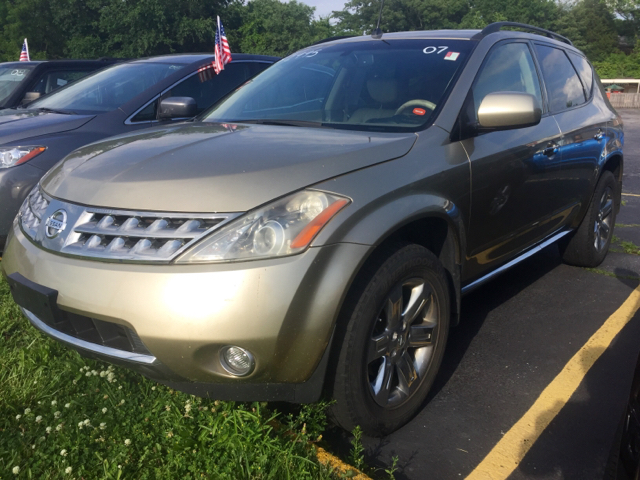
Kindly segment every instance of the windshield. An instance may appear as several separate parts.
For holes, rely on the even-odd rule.
[[[34,67],[32,66],[21,66],[18,68],[15,66],[0,66],[0,104],[11,95],[23,80],[25,80]]]
[[[285,123],[381,131],[416,130],[429,122],[471,49],[474,42],[459,40],[426,39],[422,40],[391,40],[348,42],[330,46],[313,46],[285,58],[233,93],[204,116],[202,120],[213,122]]]
[[[134,63],[120,64],[100,71],[53,93],[31,103],[28,108],[33,109],[42,108],[80,112],[105,112],[115,110],[139,94],[185,66],[184,64],[156,63],[145,63]]]

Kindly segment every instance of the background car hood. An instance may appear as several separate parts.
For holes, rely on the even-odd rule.
[[[51,170],[41,183],[45,191],[55,197],[77,203],[101,207],[144,210],[197,212],[225,212],[246,211],[285,194],[347,172],[405,155],[411,148],[417,137],[414,133],[392,134],[313,128],[255,125],[224,125],[209,123],[197,123],[150,129],[116,137],[80,148]]]
[[[23,139],[27,139],[38,136],[63,132],[76,129],[83,125],[96,116],[94,115],[85,115],[61,114],[46,112],[40,112],[36,110],[27,110],[5,109],[0,111],[0,146],[11,142],[12,144]]]

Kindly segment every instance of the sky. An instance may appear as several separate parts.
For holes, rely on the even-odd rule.
[[[316,8],[315,13],[317,17],[329,15],[332,11],[337,10],[342,10],[347,0],[300,0],[300,3],[304,3],[308,5]]]

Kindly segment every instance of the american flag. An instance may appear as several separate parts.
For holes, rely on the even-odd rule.
[[[28,49],[27,39],[25,37],[24,41],[20,56],[19,61],[30,61],[30,59]]]
[[[212,79],[214,76],[214,71],[213,67],[214,67],[213,63],[204,66],[198,69],[198,74],[200,82],[203,83],[207,81]]]
[[[217,25],[218,25],[215,38],[215,47],[214,49],[215,59],[213,63],[215,73],[218,74],[224,69],[224,65],[228,63],[232,60],[229,44],[227,39],[219,15],[217,18]]]

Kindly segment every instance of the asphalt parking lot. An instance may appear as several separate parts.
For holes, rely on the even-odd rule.
[[[507,478],[512,479],[602,479],[606,465],[629,392],[633,372],[640,348],[640,315],[636,301],[624,303],[639,285],[640,255],[624,252],[623,241],[640,245],[640,226],[629,226],[640,224],[640,110],[622,110],[625,126],[625,167],[623,185],[623,203],[614,233],[618,238],[604,263],[595,272],[561,264],[557,247],[552,246],[464,298],[462,323],[451,332],[443,366],[425,407],[415,420],[385,439],[364,438],[367,460],[372,465],[389,466],[394,455],[398,457],[397,479]],[[606,349],[586,343],[596,333],[607,333],[609,324],[602,326],[623,305],[634,314]],[[561,372],[572,377],[578,386],[565,403],[556,401],[549,391],[568,384],[563,376],[547,389]],[[337,450],[348,451],[348,440],[336,432],[331,440]],[[566,364],[580,351],[582,355],[572,367]],[[520,433],[523,429],[538,432],[532,442],[530,434]],[[597,358],[591,369],[582,359]],[[507,433],[511,440],[500,442]]]

